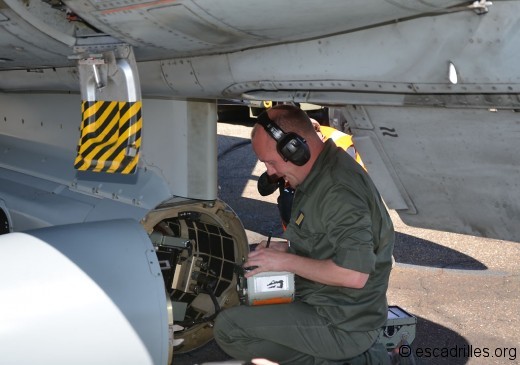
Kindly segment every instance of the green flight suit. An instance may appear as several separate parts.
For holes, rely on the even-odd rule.
[[[228,309],[218,315],[214,329],[215,339],[224,351],[239,360],[249,360],[256,357],[262,357],[283,364],[328,364],[387,363],[386,351],[382,345],[374,345],[387,317],[387,307],[386,294],[392,262],[394,235],[393,225],[384,204],[371,180],[361,166],[329,140],[306,179],[296,190],[289,224],[284,236],[291,242],[290,252],[315,259],[331,259],[339,266],[369,274],[369,278],[363,289],[355,289],[324,285],[296,276],[296,301],[289,304],[255,307],[241,306]]]

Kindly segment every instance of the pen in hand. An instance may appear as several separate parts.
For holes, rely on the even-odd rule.
[[[269,248],[270,243],[272,236],[272,230],[270,230],[269,233],[266,245],[266,248]]]

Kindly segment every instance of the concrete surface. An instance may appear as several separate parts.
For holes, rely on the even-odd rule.
[[[418,318],[417,335],[411,350],[423,357],[416,357],[418,364],[520,364],[517,352],[520,347],[520,243],[501,241],[415,228],[404,225],[395,212],[391,211],[397,238],[394,254],[396,264],[392,273],[388,295],[389,304],[399,306]],[[219,123],[219,196],[234,209],[241,219],[252,243],[264,238],[272,228],[275,236],[282,234],[276,204],[276,194],[262,198],[256,190],[256,181],[265,168],[254,156],[249,141],[251,125]],[[192,364],[229,359],[213,341],[205,347],[192,353],[175,357],[174,364]]]

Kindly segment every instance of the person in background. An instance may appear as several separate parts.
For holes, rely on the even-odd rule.
[[[362,166],[364,167],[360,156],[356,149],[352,140],[352,136],[348,134],[338,130],[332,127],[327,126],[323,126],[317,121],[311,118],[311,121],[315,129],[317,134],[321,137],[323,141],[330,139],[339,147],[343,149]]]
[[[248,361],[254,358],[264,358],[283,364],[390,364],[386,348],[376,340],[387,319],[387,301],[386,296],[391,268],[394,242],[394,229],[387,210],[374,184],[364,169],[330,140],[324,142],[316,133],[308,116],[299,108],[288,105],[278,105],[268,110],[252,129],[252,147],[259,160],[265,164],[269,175],[283,177],[295,190],[292,213],[282,240],[263,241],[249,254],[244,266],[251,268],[244,276],[249,277],[264,272],[288,271],[295,274],[295,299],[292,303],[257,306],[241,305],[222,310],[215,319],[214,336],[218,345],[234,359]]]

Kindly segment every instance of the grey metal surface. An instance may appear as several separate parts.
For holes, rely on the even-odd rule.
[[[71,184],[71,190],[100,197],[112,196],[135,206],[151,206],[173,195],[212,200],[217,193],[215,174],[214,104],[195,101],[230,98],[304,102],[348,108],[359,105],[369,111],[368,128],[361,119],[348,121],[344,127],[350,127],[389,205],[399,210],[408,224],[519,241],[520,233],[515,217],[519,212],[515,134],[519,131],[514,111],[519,109],[520,82],[516,70],[520,46],[519,1],[467,2],[444,0],[433,3],[417,0],[328,2],[326,6],[314,1],[276,1],[276,11],[258,12],[253,3],[228,0],[217,3],[204,0],[171,2],[70,1],[24,6],[22,0],[8,0],[0,10],[1,44],[5,46],[0,52],[0,90],[11,94],[0,94],[9,111],[4,118],[26,132],[18,148],[15,139],[1,142],[20,154],[7,153],[14,169],[44,170],[49,179],[64,169],[42,168],[42,162],[31,161],[29,167],[17,163],[23,158],[28,160],[43,147],[31,148],[28,141],[42,143],[40,114],[50,110],[43,101],[11,106],[13,92],[58,91],[72,94],[88,88],[89,81],[79,77],[75,65],[70,66],[69,55],[88,63],[98,56],[83,58],[82,53],[125,51],[135,54],[137,72],[128,80],[129,89],[156,100],[143,105],[143,158],[154,156],[140,175],[139,186],[149,185],[146,194],[132,189],[136,184],[106,181],[93,176]],[[399,139],[381,138],[381,128],[399,129]],[[66,118],[64,129],[76,128],[75,118]],[[87,97],[101,98],[101,91],[91,87]],[[72,29],[67,24],[69,15],[79,23]],[[37,131],[20,126],[18,122],[36,125]],[[145,126],[148,116],[155,122],[152,130]],[[54,101],[52,112],[63,111]],[[489,114],[488,109],[499,109],[498,115]],[[23,116],[40,107],[30,118]],[[99,77],[110,74],[110,66]],[[107,92],[110,99],[119,92]],[[118,82],[111,88],[120,91]],[[175,98],[191,101],[171,101]]]
[[[340,0],[330,1],[327,7],[313,1],[286,1],[282,2],[271,0],[262,3],[262,8],[269,11],[259,11],[258,4],[252,1],[235,1],[231,0],[215,2],[202,0],[166,1],[154,4],[147,4],[142,1],[132,1],[124,3],[113,1],[98,2],[69,0],[64,2],[67,8],[90,25],[90,29],[79,22],[71,25],[63,4],[48,5],[40,2],[30,6],[19,0],[8,0],[1,13],[5,17],[0,23],[6,34],[1,40],[11,40],[12,44],[23,44],[24,48],[20,56],[13,58],[12,54],[4,54],[12,60],[7,67],[34,66],[42,64],[38,61],[49,56],[49,47],[55,55],[65,55],[56,66],[64,66],[67,62],[65,45],[85,42],[84,35],[99,36],[107,34],[138,48],[137,56],[143,59],[156,59],[157,55],[172,58],[233,51],[285,41],[292,41],[339,33],[431,12],[445,12],[454,11],[450,7],[465,2],[453,0],[443,0],[431,5],[421,1],[359,1],[346,3]],[[36,30],[40,43],[31,38]],[[76,33],[83,36],[75,39]],[[303,30],[298,26],[305,24]]]
[[[0,143],[3,152],[0,161],[0,188],[5,205],[10,210],[14,231],[60,224],[119,218],[143,219],[146,213],[165,200],[176,197],[210,200],[217,196],[216,133],[216,107],[214,102],[197,101],[145,100],[143,107],[144,122],[142,155],[137,174],[131,175],[101,174],[74,171],[74,160],[79,137],[78,128],[81,120],[79,95],[45,94],[11,94],[0,97],[1,122]]]
[[[184,1],[174,4],[147,4],[137,1],[130,5],[73,1],[67,2],[94,25],[132,46],[138,61],[144,95],[160,95],[164,97],[219,97],[240,98],[245,94],[255,99],[278,100],[289,98],[300,102],[331,103],[355,103],[344,96],[339,102],[331,93],[335,92],[374,93],[361,98],[371,103],[404,100],[406,95],[428,95],[431,100],[437,100],[436,94],[506,94],[519,91],[519,83],[514,71],[520,36],[516,19],[519,1],[494,1],[488,14],[479,15],[467,6],[467,2],[445,1],[433,6],[420,1],[374,2],[373,8],[368,2],[334,2],[325,7],[315,2],[277,3],[277,11],[258,14],[253,6],[230,1],[227,8],[221,3]],[[77,75],[73,72],[57,71],[48,66],[60,67],[70,63],[56,60],[57,55],[40,54],[43,41],[39,45],[21,43],[20,60],[28,53],[34,52],[39,56],[32,59],[35,67],[49,68],[38,72],[6,71],[0,82],[0,89],[13,90],[24,88],[43,90],[50,87],[68,91],[78,90]],[[184,17],[201,26],[194,36],[211,37],[224,29],[238,40],[228,43],[212,43],[186,36],[172,28],[185,24],[173,20]],[[16,53],[10,52],[0,64],[1,69],[8,70],[17,67]],[[448,70],[451,62],[459,74],[458,84],[450,83]],[[250,17],[236,11],[243,7],[256,13]],[[171,19],[167,24],[154,18],[151,13]],[[4,21],[4,27],[18,27],[14,21]],[[441,8],[463,3],[461,7],[441,10]],[[213,29],[203,25],[208,21],[216,23]],[[74,53],[61,51],[63,60]],[[102,47],[113,49],[116,45],[104,45],[98,37]],[[4,44],[18,44],[9,37]]]
[[[362,124],[353,116],[354,108],[349,108],[346,117],[355,136],[354,141],[367,168],[390,208],[397,210],[403,220],[410,225],[515,241],[520,241],[520,226],[509,217],[520,217],[520,187],[517,183],[520,179],[520,174],[514,162],[520,154],[520,146],[515,142],[520,131],[519,124],[520,114],[512,110],[463,109],[420,107],[397,108],[393,107],[358,107],[354,111],[365,110]],[[396,191],[387,192],[392,184],[398,187]],[[385,171],[389,171],[388,175],[380,175]]]
[[[0,290],[3,294],[0,303],[2,362],[8,364],[71,364],[118,363],[167,364],[169,349],[168,317],[163,279],[155,251],[146,233],[137,221],[118,220],[83,224],[58,226],[19,233],[12,233],[0,236]],[[27,351],[27,344],[31,344],[31,351]]]

